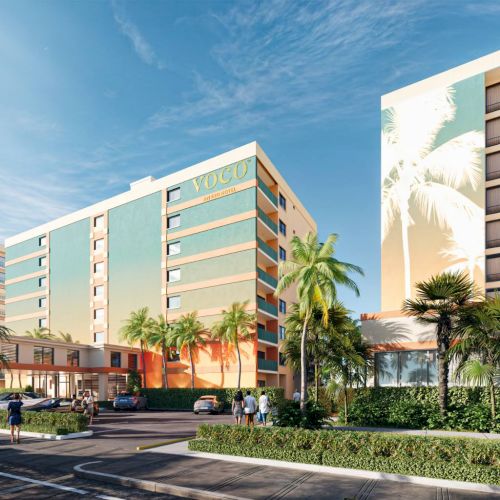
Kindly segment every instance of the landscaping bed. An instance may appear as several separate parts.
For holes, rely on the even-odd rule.
[[[22,431],[61,435],[66,435],[72,433],[79,433],[87,430],[88,424],[88,418],[82,414],[74,413],[44,412],[26,411],[22,411],[22,423],[21,427]],[[0,428],[5,429],[10,429],[7,420],[7,410],[0,410]]]
[[[189,449],[195,451],[306,463],[338,467],[479,483],[500,485],[500,442],[476,439],[435,437],[348,431],[317,431],[289,428],[258,428],[251,430],[242,426],[220,425],[204,425],[198,428],[197,439],[189,442]]]

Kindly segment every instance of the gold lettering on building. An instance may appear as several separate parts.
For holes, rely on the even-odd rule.
[[[229,183],[231,180],[235,179],[239,180],[245,177],[248,171],[248,167],[251,163],[252,159],[246,159],[248,160],[241,161],[232,165],[224,167],[216,171],[201,175],[196,178],[192,179],[196,192],[199,192],[203,184],[206,190],[210,190],[215,189],[218,184],[224,185]]]
[[[203,198],[203,202],[206,202],[232,194],[236,192],[236,187],[231,187],[206,196]]]
[[[213,172],[211,172],[206,176],[205,181],[205,188],[208,190],[212,189],[216,186],[217,182],[218,179],[216,174]],[[211,179],[212,181],[212,182],[210,181]]]

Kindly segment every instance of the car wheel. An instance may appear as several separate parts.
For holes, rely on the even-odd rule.
[[[200,413],[195,411],[194,414],[196,415],[200,415],[198,414]]]
[[[119,409],[115,407],[112,409],[116,412],[120,411],[119,410]]]

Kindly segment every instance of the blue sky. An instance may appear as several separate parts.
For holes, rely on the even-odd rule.
[[[147,175],[158,177],[256,139],[287,179],[318,222],[320,234],[339,233],[338,257],[363,266],[367,277],[359,279],[361,298],[342,290],[341,297],[354,312],[378,311],[380,271],[379,172],[380,96],[392,90],[499,49],[500,6],[494,2],[380,0],[328,1],[147,1],[20,1],[0,2],[0,110],[0,241],[11,235],[128,189],[128,183]]]

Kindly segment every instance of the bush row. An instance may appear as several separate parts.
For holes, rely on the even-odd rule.
[[[5,388],[0,388],[0,394],[5,393],[12,393],[10,392],[17,393],[24,392],[24,389],[16,388],[9,388],[3,387]]]
[[[430,437],[382,433],[339,431],[314,431],[303,429],[277,428],[258,428],[251,430],[243,426],[213,425],[203,424],[198,429],[198,439],[189,442],[189,449],[198,451],[264,458],[385,472],[500,485],[500,441],[474,439]]]
[[[72,413],[44,412],[26,411],[22,411],[22,422],[21,429],[25,431],[38,432],[62,435],[71,433],[80,432],[87,430],[88,424],[88,418],[82,414]],[[0,410],[0,424],[3,429],[10,429],[7,420],[7,410]]]
[[[483,388],[451,387],[449,391],[449,411],[446,418],[441,417],[439,410],[437,387],[403,387],[401,388],[368,388],[355,390],[349,409],[348,421],[349,425],[363,426],[383,426],[409,428],[468,430],[483,432],[500,432],[500,417],[496,422],[492,422],[489,401],[489,391]],[[496,388],[497,401],[500,401],[500,388]],[[343,408],[340,412],[340,420],[344,421]]]
[[[227,388],[223,389],[217,388],[194,389],[194,390],[182,388],[163,389],[142,389],[141,391],[148,399],[148,407],[151,409],[192,410],[195,401],[200,397],[206,395],[214,395],[224,402],[224,407],[227,409],[231,407],[231,403],[238,389],[236,388]],[[248,388],[252,393],[256,397],[260,396],[262,390],[265,390],[273,405],[279,405],[284,399],[284,389],[277,387],[267,387],[263,388]],[[244,395],[247,388],[242,388]]]

